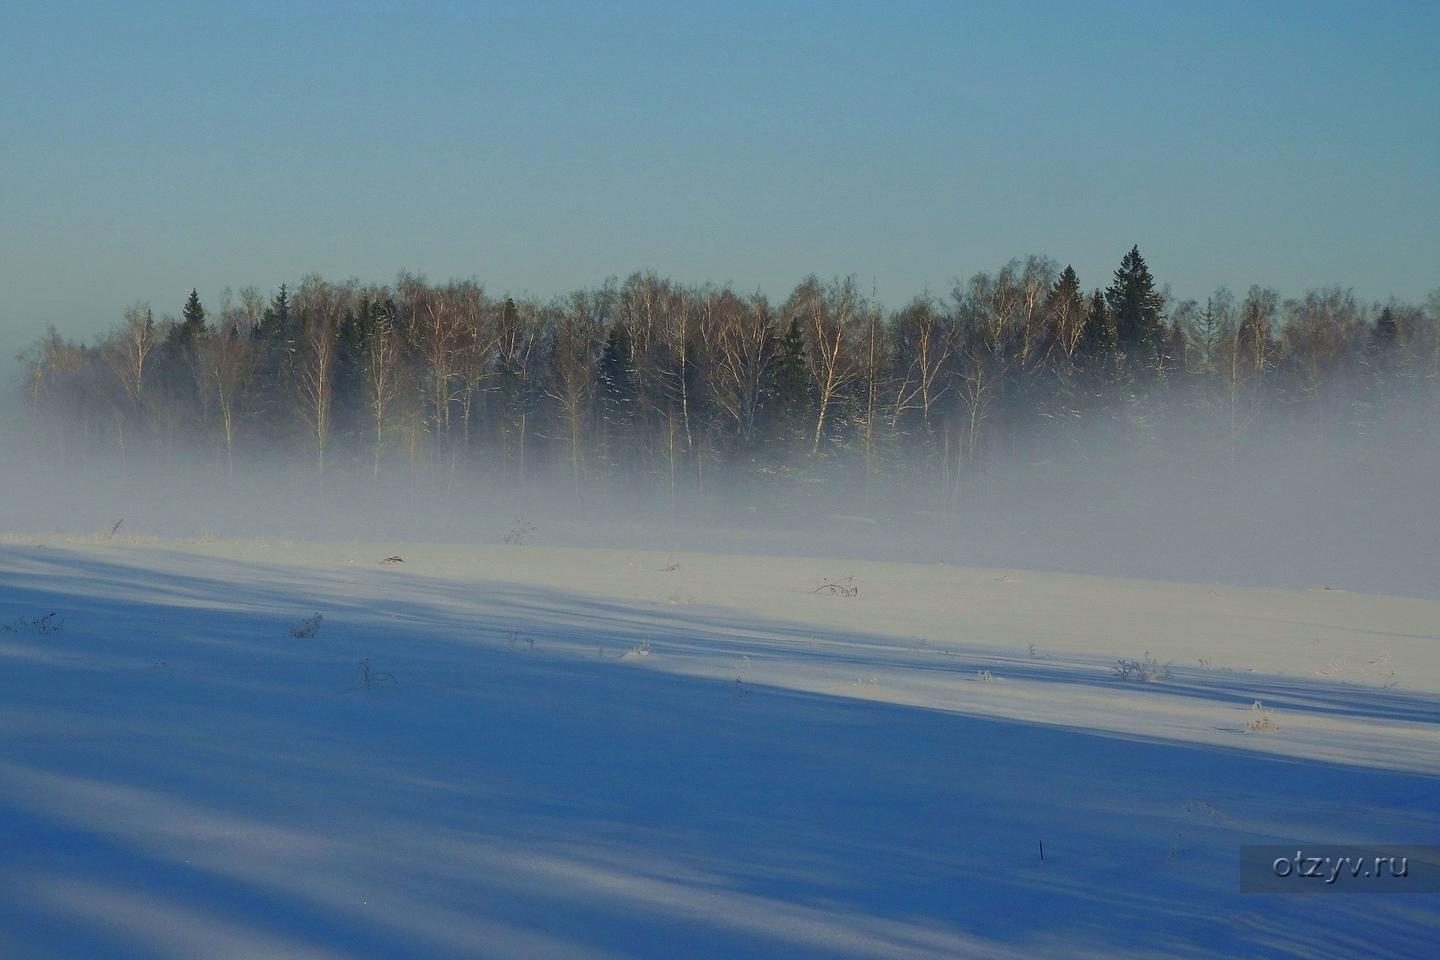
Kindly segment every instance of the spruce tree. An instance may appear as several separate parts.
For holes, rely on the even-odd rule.
[[[1219,314],[1215,307],[1214,298],[1208,298],[1204,308],[1198,315],[1195,322],[1194,336],[1197,348],[1194,355],[1198,372],[1208,372],[1212,365],[1224,333]]]
[[[1084,297],[1080,290],[1080,281],[1072,266],[1067,265],[1061,273],[1054,285],[1049,296],[1051,304],[1057,306],[1063,306],[1083,303]]]
[[[1090,298],[1087,316],[1076,353],[1084,365],[1093,369],[1099,369],[1110,359],[1115,349],[1115,336],[1113,323],[1103,294],[1097,288]]]
[[[780,342],[774,377],[773,396],[778,432],[785,439],[791,439],[803,425],[808,422],[811,396],[804,340],[797,318],[792,318],[785,335]]]
[[[259,356],[255,373],[263,400],[259,412],[269,428],[277,435],[284,433],[287,413],[286,405],[280,399],[292,390],[290,341],[291,331],[291,303],[286,285],[282,284],[263,314],[254,332],[259,348]]]
[[[1086,299],[1080,288],[1079,278],[1072,266],[1067,264],[1047,296],[1046,310],[1051,326],[1052,336],[1062,339],[1068,336],[1075,320],[1084,316],[1087,308]],[[1070,346],[1067,340],[1065,347]]]
[[[175,404],[178,409],[193,410],[199,401],[194,366],[197,344],[205,332],[205,312],[196,292],[193,288],[183,308],[181,322],[171,327],[162,344],[159,358],[160,378],[166,394]]]
[[[205,312],[196,292],[193,288],[182,310],[182,321],[171,329],[164,344],[164,351],[170,363],[179,364],[187,358],[196,343],[203,335],[205,328]]]
[[[365,393],[365,370],[368,359],[376,307],[367,297],[362,297],[356,309],[347,310],[339,326],[334,374],[334,386],[332,419],[337,436],[357,435],[367,427],[363,413],[367,401]]]
[[[285,343],[290,334],[291,303],[286,285],[282,283],[278,291],[265,311],[258,332],[259,337],[273,347],[277,347]]]
[[[193,343],[203,334],[205,321],[205,311],[198,297],[198,293],[194,288],[187,300],[182,313],[183,318],[181,328],[187,341]]]
[[[1124,257],[1105,298],[1112,314],[1117,349],[1136,366],[1149,366],[1160,354],[1166,335],[1162,314],[1163,298],[1156,290],[1154,279],[1138,249],[1136,245]]]

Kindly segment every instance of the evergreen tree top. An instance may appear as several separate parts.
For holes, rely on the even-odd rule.
[[[787,346],[794,346],[797,352],[803,354],[804,346],[803,336],[800,330],[798,317],[792,316],[788,325],[786,333],[783,339]]]
[[[205,315],[205,311],[198,296],[197,290],[193,288],[183,308],[183,317],[185,324],[193,327],[203,325]]]
[[[1052,302],[1062,303],[1066,302],[1079,303],[1084,303],[1084,296],[1081,291],[1079,278],[1072,266],[1067,265],[1056,281],[1051,291]]]
[[[1105,296],[1115,321],[1117,342],[1123,352],[1139,351],[1142,356],[1158,347],[1164,333],[1162,312],[1163,298],[1156,290],[1154,278],[1136,244],[1124,257]]]
[[[1115,272],[1111,292],[1128,291],[1139,289],[1149,290],[1153,289],[1154,281],[1147,264],[1136,244],[1122,259],[1120,266]]]

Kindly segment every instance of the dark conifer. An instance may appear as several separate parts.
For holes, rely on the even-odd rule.
[[[773,385],[772,405],[777,419],[777,432],[782,438],[790,439],[808,422],[811,403],[811,395],[804,339],[797,319],[792,318],[785,334],[780,341]]]
[[[1050,293],[1049,298],[1051,304],[1056,307],[1083,304],[1084,296],[1080,289],[1080,281],[1072,266],[1067,265],[1061,273]]]
[[[186,342],[193,343],[203,334],[205,326],[205,311],[198,297],[198,292],[193,289],[183,309],[181,329]]]
[[[1090,298],[1088,312],[1078,348],[1076,352],[1082,363],[1091,368],[1098,368],[1110,359],[1115,349],[1115,334],[1113,322],[1103,294],[1099,290],[1095,290]]]
[[[1161,352],[1166,333],[1162,311],[1163,299],[1155,288],[1155,281],[1136,245],[1123,259],[1112,284],[1105,294],[1112,315],[1117,349],[1136,367],[1150,366]]]

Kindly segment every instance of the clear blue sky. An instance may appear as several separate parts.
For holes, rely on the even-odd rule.
[[[1184,297],[1264,281],[1291,296],[1310,286],[1340,282],[1366,298],[1421,298],[1440,278],[1440,2],[713,4],[37,3],[8,1],[0,7],[0,331],[7,355],[49,323],[80,336],[115,322],[128,302],[150,300],[158,313],[176,313],[192,285],[213,306],[223,285],[271,288],[309,272],[383,282],[405,267],[437,279],[476,276],[494,292],[550,294],[646,267],[688,281],[730,282],[782,298],[805,273],[855,274],[890,304],[1033,251],[1075,264],[1086,286],[1104,285],[1123,252],[1138,241],[1159,278]]]

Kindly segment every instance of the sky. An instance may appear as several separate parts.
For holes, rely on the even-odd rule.
[[[1105,285],[1123,253],[1138,243],[1159,280],[1181,297],[1263,283],[1288,296],[1336,283],[1367,299],[1420,299],[1440,285],[1440,150],[1440,3],[677,3],[60,3],[7,0],[0,14],[0,343],[9,357],[52,324],[78,338],[111,326],[134,301],[176,315],[192,286],[212,308],[224,287],[272,289],[310,273],[384,283],[404,268],[438,280],[475,277],[495,294],[548,296],[647,268],[683,281],[728,283],[782,300],[804,275],[854,275],[890,307],[1031,252],[1074,264],[1087,288]]]

